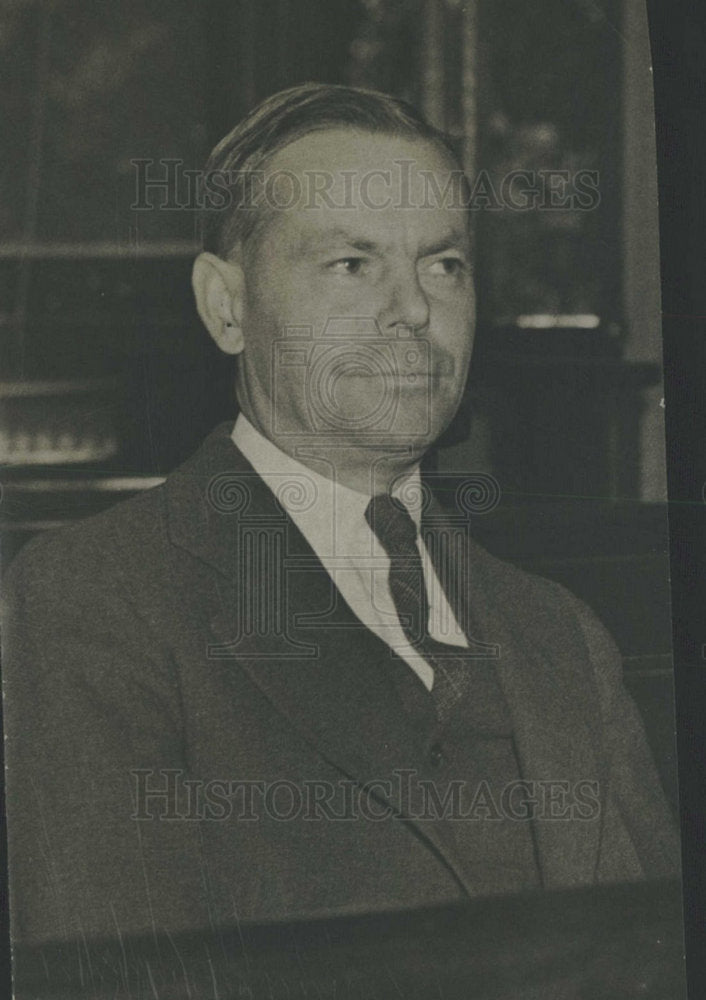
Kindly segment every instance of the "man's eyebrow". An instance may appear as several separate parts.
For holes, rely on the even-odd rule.
[[[379,243],[341,228],[337,228],[306,237],[300,244],[300,248],[305,250],[322,248],[331,243],[344,243],[348,246],[362,253],[374,254],[384,252],[385,246]],[[430,256],[450,250],[455,250],[467,252],[469,248],[468,236],[460,230],[451,233],[439,239],[427,244],[423,244],[419,249],[419,257]]]
[[[450,250],[455,250],[467,253],[469,250],[469,240],[467,235],[460,231],[456,231],[436,241],[420,246],[420,256],[430,256]]]
[[[344,229],[337,228],[309,235],[303,238],[300,245],[304,250],[324,248],[328,245],[334,243],[344,244],[363,253],[378,253],[383,249],[379,243]]]

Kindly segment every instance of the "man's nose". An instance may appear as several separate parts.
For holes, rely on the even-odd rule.
[[[425,329],[429,321],[429,304],[415,269],[411,270],[404,269],[391,276],[387,293],[387,302],[379,316],[381,329],[384,333],[401,326],[417,331]]]

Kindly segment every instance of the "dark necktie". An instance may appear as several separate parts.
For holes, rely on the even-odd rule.
[[[474,673],[461,649],[435,641],[428,633],[429,604],[424,578],[422,561],[416,544],[417,528],[408,512],[400,502],[387,494],[380,494],[373,497],[366,510],[366,520],[390,559],[389,587],[401,626],[408,641],[424,658],[434,671],[432,695],[438,715],[443,722],[450,717],[456,705],[460,704],[468,693],[473,682]]]

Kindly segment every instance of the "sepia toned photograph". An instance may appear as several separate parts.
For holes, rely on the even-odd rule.
[[[686,1000],[669,556],[655,119],[648,13],[642,0],[10,0],[0,4],[1,111],[8,148],[1,192],[0,509],[2,692],[12,986],[15,1000],[425,999],[500,1000]]]

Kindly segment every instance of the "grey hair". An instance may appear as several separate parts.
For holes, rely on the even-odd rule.
[[[223,183],[227,182],[227,198],[222,197],[223,207],[206,207],[201,216],[203,248],[227,260],[238,244],[244,245],[254,234],[260,214],[247,205],[248,176],[263,168],[273,155],[286,146],[307,134],[332,128],[349,127],[364,131],[422,139],[436,143],[460,166],[460,158],[451,138],[428,123],[405,101],[381,92],[344,86],[315,83],[306,83],[276,93],[257,106],[215,146],[205,167],[205,180],[223,195]]]

